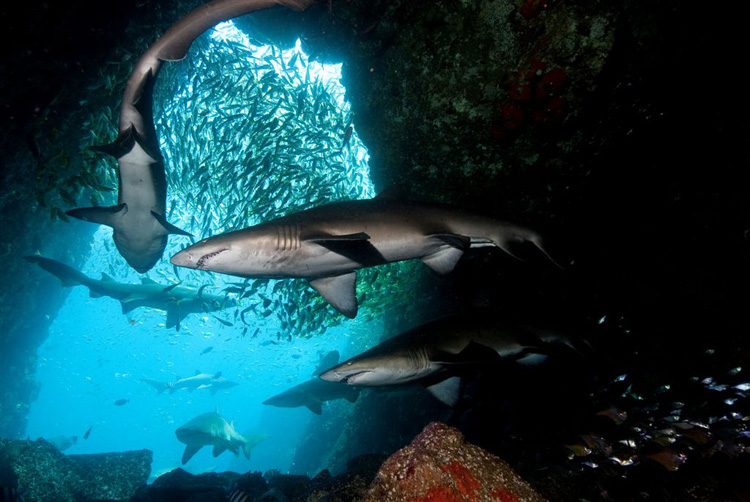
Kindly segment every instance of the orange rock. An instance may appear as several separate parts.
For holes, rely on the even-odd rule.
[[[514,472],[507,463],[477,446],[465,442],[463,435],[456,429],[438,422],[432,422],[409,445],[395,453],[383,464],[362,502],[540,502],[545,500]]]

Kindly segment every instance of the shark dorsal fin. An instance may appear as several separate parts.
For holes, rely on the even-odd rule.
[[[101,280],[104,281],[108,281],[113,282],[114,280],[113,278],[106,273],[102,271],[101,276]]]
[[[330,304],[338,311],[347,317],[352,318],[356,316],[358,308],[356,296],[356,272],[350,272],[350,273],[328,277],[324,277],[311,280],[310,285]]]
[[[157,284],[157,282],[151,279],[147,276],[143,276],[141,279],[141,283],[143,284],[150,285]]]

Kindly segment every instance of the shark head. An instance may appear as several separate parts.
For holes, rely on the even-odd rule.
[[[199,270],[204,270],[240,276],[263,276],[268,260],[266,251],[269,244],[275,244],[263,234],[246,229],[218,235],[204,239],[188,247],[171,257],[171,263],[178,266]]]
[[[378,346],[338,365],[320,374],[320,378],[326,381],[344,383],[348,385],[365,386],[377,386],[405,384],[426,377],[440,369],[430,363],[425,354],[418,353],[408,350],[380,351]]]
[[[144,239],[133,239],[123,235],[123,233],[115,231],[113,237],[117,250],[130,266],[140,274],[145,274],[158,262],[162,255],[167,243],[167,235],[155,235],[147,242],[143,242]]]

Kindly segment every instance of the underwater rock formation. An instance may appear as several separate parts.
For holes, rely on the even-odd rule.
[[[178,468],[159,477],[153,484],[141,487],[130,502],[211,501],[223,502],[226,500],[280,502],[355,502],[360,501],[384,457],[380,456],[363,455],[349,460],[347,472],[334,477],[325,469],[312,479],[303,475],[282,474],[275,470],[268,471],[264,476],[258,472],[250,472],[242,475],[230,472],[194,475]]]
[[[546,500],[514,472],[504,461],[480,448],[465,442],[462,434],[456,429],[438,422],[432,422],[406,447],[393,454],[382,466],[363,501],[368,502],[388,502],[444,500],[449,501],[504,501],[533,502]]]
[[[52,445],[43,439],[32,441],[0,440],[0,465],[10,468],[17,476],[18,492],[23,494],[25,500],[56,501],[129,500],[139,487],[145,484],[149,476],[152,457],[151,450],[143,450],[114,453],[79,455],[65,455]]]

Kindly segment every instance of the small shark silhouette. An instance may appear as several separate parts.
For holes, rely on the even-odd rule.
[[[182,465],[186,464],[203,446],[213,446],[213,456],[216,457],[228,449],[237,456],[241,450],[246,458],[250,459],[252,449],[268,437],[264,434],[243,436],[235,431],[233,423],[227,422],[218,412],[214,411],[199,415],[180,427],[175,432],[178,440],[186,445],[182,458]]]
[[[171,285],[159,284],[144,276],[141,284],[120,283],[103,273],[101,281],[91,278],[69,266],[55,260],[36,255],[23,257],[28,261],[36,264],[59,279],[64,287],[70,287],[81,285],[88,287],[92,298],[107,296],[120,301],[123,315],[139,307],[149,307],[166,311],[167,315],[166,327],[179,330],[182,319],[190,313],[212,312],[236,306],[236,301],[230,297],[204,293],[202,290],[180,285]]]

